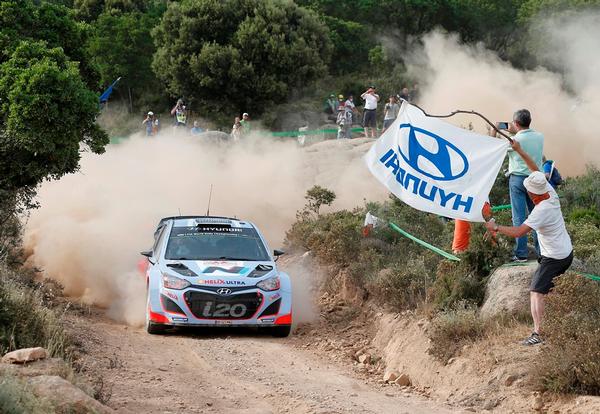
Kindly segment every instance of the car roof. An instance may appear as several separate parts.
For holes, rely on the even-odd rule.
[[[252,223],[235,218],[219,216],[172,216],[170,217],[166,217],[161,219],[158,226],[159,227],[167,221],[173,221],[175,227],[181,227],[192,226],[200,224],[222,224],[237,227],[254,227]]]

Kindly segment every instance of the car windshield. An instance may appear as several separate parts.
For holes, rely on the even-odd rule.
[[[266,261],[270,260],[265,247],[256,230],[252,228],[243,228],[216,224],[218,225],[203,225],[188,227],[173,227],[168,241],[165,258],[169,260],[233,260]]]

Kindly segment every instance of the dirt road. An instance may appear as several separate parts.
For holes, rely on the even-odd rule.
[[[381,413],[438,413],[457,412],[446,406],[411,395],[407,396],[397,387],[379,388],[353,376],[348,366],[340,365],[293,345],[290,339],[276,339],[250,331],[241,332],[220,330],[179,332],[164,336],[147,335],[144,330],[119,324],[105,317],[101,311],[92,310],[90,314],[69,317],[70,328],[79,340],[82,354],[78,362],[89,379],[102,378],[105,386],[112,387],[111,397],[107,405],[122,413]]]

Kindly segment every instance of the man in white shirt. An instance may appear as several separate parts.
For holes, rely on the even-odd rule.
[[[513,150],[520,155],[532,172],[524,181],[524,185],[534,205],[533,209],[524,223],[518,226],[499,226],[492,219],[485,224],[488,230],[501,233],[510,237],[522,237],[532,230],[536,230],[542,256],[538,259],[539,265],[532,279],[530,287],[530,295],[531,311],[534,322],[534,330],[529,338],[524,341],[523,345],[533,345],[541,343],[540,331],[544,308],[545,295],[553,288],[553,278],[562,274],[569,268],[573,260],[573,250],[571,240],[567,232],[562,213],[558,196],[552,187],[547,181],[544,173],[540,172],[536,163],[522,148],[518,141],[513,140],[512,145]]]
[[[363,119],[363,127],[365,131],[365,136],[369,138],[369,128],[371,131],[371,137],[374,138],[376,137],[376,114],[377,104],[380,98],[375,92],[376,88],[374,86],[370,86],[360,97],[365,101]]]

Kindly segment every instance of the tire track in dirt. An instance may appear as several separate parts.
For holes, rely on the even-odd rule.
[[[349,367],[338,365],[292,345],[289,339],[276,339],[251,331],[213,330],[188,330],[160,336],[149,335],[144,330],[119,324],[105,317],[101,311],[93,310],[85,315],[72,315],[68,317],[69,329],[77,340],[82,353],[76,362],[81,368],[81,373],[91,380],[100,378],[111,390],[111,397],[107,404],[118,412],[125,413],[308,413],[315,414],[344,413],[443,413],[456,412],[449,407],[417,396],[405,396],[398,390],[387,388],[385,392],[352,376]]]

